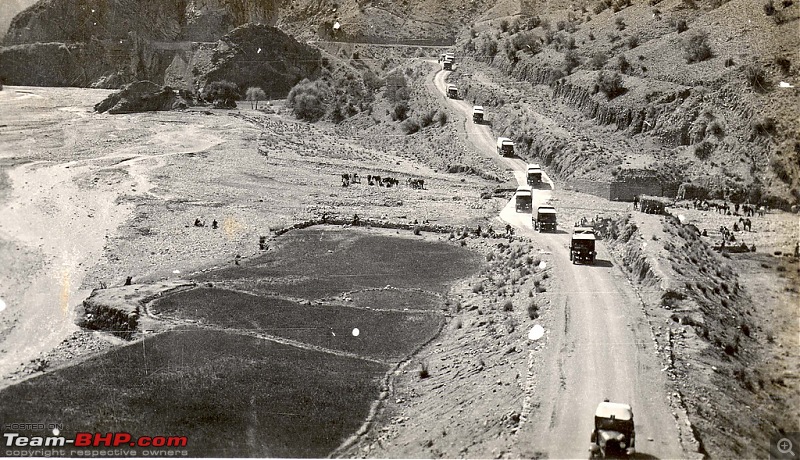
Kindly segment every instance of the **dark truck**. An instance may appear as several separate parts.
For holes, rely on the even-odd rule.
[[[526,173],[527,180],[527,184],[532,187],[537,187],[541,185],[542,181],[542,172],[541,167],[537,164],[530,164],[527,168],[527,175]]]
[[[484,119],[484,110],[483,106],[475,105],[477,106],[473,106],[472,115],[473,122],[476,124],[479,124],[483,123]]]
[[[529,188],[525,187],[519,187],[516,192],[515,196],[516,212],[531,212],[532,208],[532,192]]]
[[[592,458],[621,458],[635,455],[635,434],[633,416],[630,405],[610,402],[606,399],[597,406],[594,419],[594,429],[591,434],[590,440],[591,444],[590,450]]]
[[[458,91],[457,87],[453,84],[448,84],[447,87],[447,97],[453,99],[458,99]]]
[[[514,156],[514,144],[512,140],[506,137],[498,137],[497,142],[497,154],[504,156]]]
[[[536,209],[532,214],[532,225],[535,230],[539,232],[549,231],[551,232],[555,232],[557,227],[556,212],[554,206],[544,205],[536,208]]]
[[[574,265],[579,262],[583,263],[594,264],[596,255],[595,245],[596,239],[593,228],[576,226],[573,231],[570,246],[570,259]]]

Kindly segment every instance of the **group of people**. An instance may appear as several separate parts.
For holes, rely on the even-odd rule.
[[[201,220],[200,218],[196,218],[194,222],[194,226],[197,227],[205,227],[205,221]],[[211,226],[214,230],[218,228],[218,222],[215,220],[213,220]]]

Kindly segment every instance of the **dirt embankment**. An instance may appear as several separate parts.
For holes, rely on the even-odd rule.
[[[768,456],[769,438],[777,432],[796,431],[798,382],[796,378],[798,368],[797,317],[792,305],[798,305],[796,261],[764,255],[716,253],[695,225],[681,223],[677,217],[665,216],[661,217],[636,213],[619,221],[609,231],[609,240],[617,259],[621,261],[630,279],[640,287],[640,294],[653,323],[660,353],[668,364],[665,369],[687,412],[701,452],[712,457],[736,456],[743,459]]]

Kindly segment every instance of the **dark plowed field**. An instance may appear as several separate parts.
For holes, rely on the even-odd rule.
[[[316,227],[284,234],[277,242],[277,247],[262,257],[244,262],[240,265],[204,274],[196,279],[203,281],[228,281],[247,290],[311,299],[331,296],[345,292],[387,286],[413,288],[444,294],[454,280],[465,277],[478,269],[479,259],[474,253],[456,246],[423,240],[418,237],[396,237],[360,231],[347,231],[334,227]]]
[[[200,288],[175,294],[158,301],[151,307],[152,311],[176,318],[201,320],[205,324],[234,329],[253,331],[286,338],[321,347],[353,353],[372,358],[399,360],[410,354],[420,345],[433,337],[444,320],[442,316],[419,312],[375,311],[343,306],[322,306],[302,305],[291,301],[219,289]],[[354,329],[358,329],[358,336],[353,335]]]
[[[255,338],[217,331],[191,330],[165,333],[89,360],[80,365],[54,371],[11,387],[0,393],[0,419],[63,422],[62,435],[69,439],[76,431],[127,432],[137,435],[187,436],[189,456],[230,457],[324,457],[361,424],[380,388],[380,381],[388,368],[376,363],[297,348]]]

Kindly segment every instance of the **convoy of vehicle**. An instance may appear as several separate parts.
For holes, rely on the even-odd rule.
[[[515,197],[515,204],[516,212],[531,212],[532,208],[532,192],[530,188],[526,187],[520,187],[516,190]]]
[[[591,443],[590,451],[593,458],[617,458],[635,455],[635,433],[633,415],[630,405],[619,403],[613,403],[606,399],[598,405],[595,414],[594,430],[592,431],[590,439]]]
[[[458,88],[453,84],[448,84],[447,87],[447,97],[453,99],[458,99],[459,94],[458,92]]]
[[[527,184],[532,187],[538,187],[542,182],[542,172],[541,168],[539,164],[529,164],[527,168],[526,179],[527,177]]]
[[[556,210],[553,206],[547,205],[540,205],[532,213],[532,227],[538,232],[555,232],[557,228]]]
[[[474,123],[479,124],[483,123],[484,119],[484,110],[483,106],[475,105],[477,106],[473,106],[472,114],[472,118]]]
[[[497,142],[497,154],[504,156],[514,156],[514,142],[510,139],[506,137],[498,137]]]
[[[570,245],[570,259],[573,264],[582,263],[594,264],[596,255],[595,244],[596,239],[593,227],[577,226],[573,229]]]

